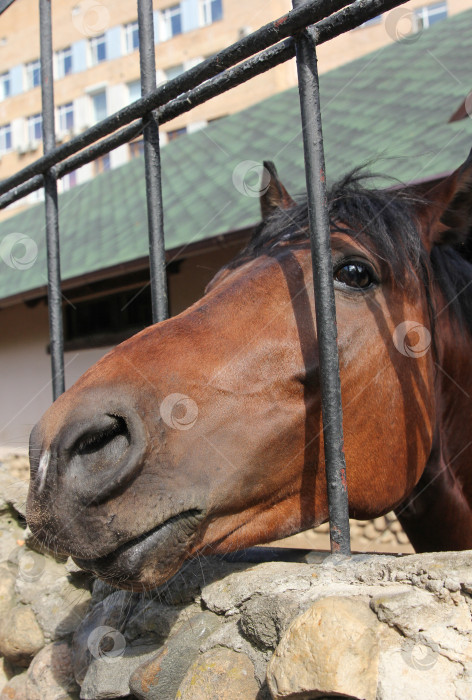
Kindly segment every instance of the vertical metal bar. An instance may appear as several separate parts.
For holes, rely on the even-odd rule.
[[[168,318],[167,282],[166,277],[163,209],[158,119],[156,114],[152,112],[147,117],[147,124],[144,129],[144,151],[149,240],[151,291],[153,323]],[[140,57],[141,87],[142,97],[156,89],[156,71],[152,0],[138,0],[139,45]]]
[[[350,554],[350,536],[348,502],[342,419],[342,410],[337,339],[336,316],[331,254],[329,217],[327,203],[324,153],[323,146],[315,37],[312,29],[308,28],[296,35],[296,53],[306,175],[309,221],[316,309],[316,321],[319,353],[324,445],[329,509],[331,549],[332,553]],[[299,4],[294,0],[294,7]]]
[[[53,169],[44,174],[47,256],[48,278],[48,304],[53,395],[54,401],[65,389],[64,374],[63,330],[61,288],[57,184]],[[40,0],[39,4],[40,22],[40,47],[43,146],[44,154],[55,148],[55,130],[53,74],[52,22],[51,17],[51,0]]]

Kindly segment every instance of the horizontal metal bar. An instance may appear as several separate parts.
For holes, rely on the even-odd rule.
[[[310,24],[315,23],[355,1],[356,0],[311,0],[303,6],[270,23],[228,47],[212,57],[195,66],[176,78],[96,124],[69,141],[59,146],[0,183],[0,195],[26,181],[31,177],[47,170],[57,163],[94,142],[170,101],[183,92],[193,88],[233,65],[293,34]]]
[[[159,110],[159,120],[162,125],[200,104],[294,57],[295,53],[295,45],[292,39],[288,39],[251,58],[239,65],[229,69],[173,100]],[[331,17],[320,21],[314,27],[318,35],[317,44],[323,43],[375,17],[379,12],[388,10],[402,4],[405,0],[358,0],[355,5],[350,5]],[[55,172],[58,179],[134,138],[144,130],[142,119],[125,127],[58,164]],[[0,197],[0,209],[43,187],[42,175],[37,175],[22,184],[12,188],[5,194]]]

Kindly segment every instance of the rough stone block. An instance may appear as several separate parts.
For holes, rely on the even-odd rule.
[[[13,676],[3,688],[0,694],[0,700],[28,700],[26,688],[27,678],[27,673],[25,670],[23,673]]]
[[[211,650],[200,656],[188,671],[175,697],[178,700],[256,700],[259,692],[259,685],[255,679],[253,666],[249,658],[244,654],[221,648]]]
[[[130,682],[130,689],[138,698],[146,700],[174,700],[180,684],[203,642],[216,628],[220,623],[217,616],[209,612],[202,612],[193,616],[184,624],[180,627],[179,631],[166,642],[159,652],[151,661],[141,665],[134,673]]]
[[[21,605],[16,605],[7,612],[2,618],[0,624],[0,653],[4,655],[11,663],[21,666],[28,666],[32,659],[42,648],[45,642],[43,634],[38,624],[33,611],[29,606]]]
[[[68,697],[78,697],[79,687],[76,683],[73,675],[71,659],[71,651],[68,643],[63,641],[50,644],[46,646],[36,655],[27,672],[26,693],[28,700],[63,700]]]
[[[378,639],[380,625],[367,604],[360,600],[330,596],[319,600],[304,613],[293,621],[283,636],[268,666],[267,675],[268,685],[274,699],[318,697],[324,695],[344,695],[361,700],[375,700],[378,678],[378,666],[379,652]]]

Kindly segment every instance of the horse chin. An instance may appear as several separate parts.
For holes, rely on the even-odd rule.
[[[74,562],[83,569],[92,572],[105,581],[120,588],[136,591],[152,589],[164,583],[179,570],[198,535],[201,523],[206,515],[201,511],[194,509],[176,515],[148,532],[126,543],[104,556],[96,559],[84,559],[73,557]]]

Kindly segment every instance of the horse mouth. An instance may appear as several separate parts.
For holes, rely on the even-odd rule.
[[[121,545],[115,550],[102,557],[95,559],[84,559],[73,557],[74,562],[83,569],[94,573],[108,582],[122,588],[136,590],[158,586],[168,580],[181,566],[191,545],[197,536],[199,527],[205,515],[201,510],[191,509],[171,517],[156,527]]]

